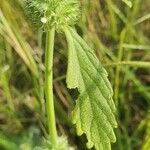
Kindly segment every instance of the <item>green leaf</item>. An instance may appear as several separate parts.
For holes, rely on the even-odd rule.
[[[89,149],[94,146],[97,150],[107,150],[111,149],[110,143],[116,141],[116,138],[113,129],[117,127],[117,125],[114,114],[116,110],[112,97],[113,93],[110,82],[108,80],[108,75],[105,69],[104,69],[95,55],[94,52],[76,32],[76,31],[71,28],[66,28],[65,32],[69,46],[69,58],[67,77],[67,84],[68,88],[78,88],[80,94],[76,102],[76,105],[73,111],[72,115],[73,119],[73,123],[76,124],[77,131],[78,135],[86,134],[88,141],[87,145]]]
[[[133,5],[131,1],[129,0],[122,0],[127,6],[131,8]]]
[[[68,42],[69,48],[69,52],[68,56],[69,54],[68,58],[69,56],[68,63],[67,78],[66,80],[68,88],[75,88],[79,87],[79,82],[80,72],[80,68],[77,55],[73,39],[70,37],[69,40],[69,44]]]

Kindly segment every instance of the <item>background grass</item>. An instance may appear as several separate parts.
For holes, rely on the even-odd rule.
[[[150,70],[150,9],[149,0],[136,0],[132,1],[128,0],[81,0],[81,17],[76,27],[80,35],[88,42],[90,46],[94,48],[99,59],[106,68],[109,73],[109,77],[114,89],[114,100],[118,110],[117,117],[119,126],[116,132],[117,138],[117,142],[111,146],[113,150],[150,150],[150,144]],[[0,150],[32,150],[36,146],[41,146],[42,142],[43,136],[47,137],[47,130],[45,113],[43,88],[44,58],[44,44],[45,34],[38,30],[37,32],[25,16],[23,4],[22,0],[1,0],[0,3]],[[58,33],[55,41],[54,76],[54,84],[55,104],[57,120],[57,128],[60,135],[66,135],[71,145],[80,150],[86,150],[85,144],[86,140],[84,136],[78,138],[68,116],[74,106],[75,100],[78,94],[76,91],[66,89],[65,78],[67,63],[67,51],[66,40],[62,34]]]

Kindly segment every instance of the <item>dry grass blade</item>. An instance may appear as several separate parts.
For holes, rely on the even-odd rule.
[[[31,48],[23,38],[19,32],[20,31],[15,31],[15,33],[9,24],[7,20],[1,10],[0,11],[0,21],[1,19],[0,26],[0,33],[5,39],[14,49],[25,63],[33,74],[37,77],[38,77],[38,72],[36,64],[34,59],[31,53],[32,53],[33,50]]]

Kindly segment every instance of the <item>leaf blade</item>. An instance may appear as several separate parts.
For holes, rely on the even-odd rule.
[[[113,92],[109,81],[107,77],[108,75],[106,71],[99,62],[95,55],[93,50],[91,50],[81,37],[74,30],[70,28],[70,29],[65,30],[68,42],[69,43],[71,38],[74,49],[76,56],[69,57],[70,61],[76,59],[79,64],[77,69],[78,71],[78,84],[77,88],[78,88],[80,94],[76,102],[76,105],[74,110],[73,111],[73,123],[76,124],[77,131],[79,135],[86,134],[88,141],[88,146],[90,149],[94,145],[97,150],[100,149],[106,145],[109,150],[110,148],[110,142],[115,142],[116,138],[113,129],[117,127],[117,124],[114,115],[114,113],[116,110],[114,103],[112,99]],[[69,50],[71,50],[71,47],[69,47]],[[70,66],[68,64],[68,70]],[[75,73],[72,75],[75,76]],[[67,86],[70,87],[72,86]]]

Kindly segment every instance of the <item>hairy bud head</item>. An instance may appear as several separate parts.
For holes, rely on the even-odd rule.
[[[28,16],[28,17],[36,27],[41,28],[45,29],[43,30],[48,30],[55,26],[56,30],[60,30],[64,27],[67,26],[71,26],[75,24],[79,17],[79,4],[78,0],[25,0],[25,7],[26,13]]]

